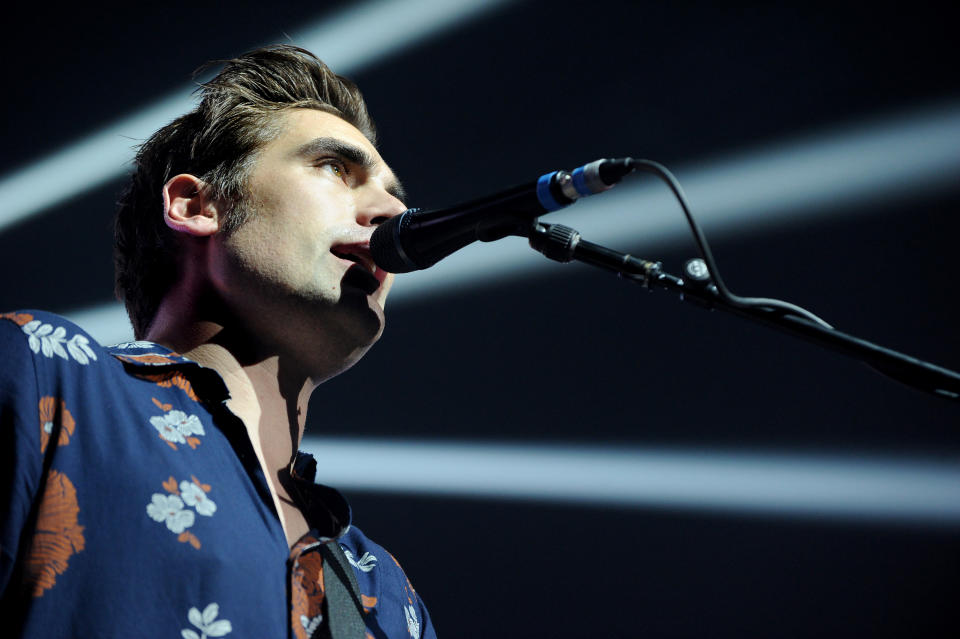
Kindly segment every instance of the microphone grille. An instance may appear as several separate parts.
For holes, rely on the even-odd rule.
[[[404,251],[400,237],[402,229],[409,225],[411,219],[411,215],[421,209],[409,209],[379,225],[374,231],[370,240],[370,250],[372,258],[379,268],[391,273],[405,273],[421,269]]]

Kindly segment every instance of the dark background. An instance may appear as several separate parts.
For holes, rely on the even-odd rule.
[[[510,3],[353,73],[379,125],[382,153],[407,185],[412,205],[441,206],[603,156],[649,157],[678,168],[809,134],[960,100],[955,11],[924,3],[662,3],[564,0]],[[382,342],[349,374],[326,383],[313,397],[310,435],[676,447],[933,458],[956,464],[960,443],[957,405],[902,387],[849,359],[724,314],[704,312],[663,291],[649,294],[581,264],[556,267],[458,287],[395,305]],[[397,555],[428,604],[441,637],[956,636],[960,541],[957,526],[788,518],[643,508],[621,508],[349,491],[358,525]],[[183,86],[199,63],[268,43],[348,4],[279,2],[198,5],[184,2],[45,10],[9,25],[2,45],[7,98],[3,101],[1,173],[23,166]],[[919,192],[906,199],[842,204],[829,212],[800,210],[790,222],[728,231],[713,242],[727,284],[739,294],[775,296],[811,308],[842,330],[954,369],[960,368],[956,271],[960,167],[953,167],[952,186]],[[0,307],[68,311],[111,301],[110,219],[119,179],[0,232]],[[695,250],[687,240],[618,247],[660,260],[674,273]]]

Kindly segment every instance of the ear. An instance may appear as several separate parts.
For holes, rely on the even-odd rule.
[[[206,183],[195,176],[188,174],[180,174],[170,179],[163,187],[164,220],[167,226],[173,230],[197,237],[207,237],[215,234],[218,230],[220,209],[217,202],[209,197]]]

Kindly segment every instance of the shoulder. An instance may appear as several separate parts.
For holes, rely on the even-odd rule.
[[[81,328],[66,318],[49,312],[34,310],[24,310],[0,313],[0,348],[3,352],[6,360],[11,363],[27,358],[40,361],[47,359],[51,361],[59,360],[84,366],[101,359],[103,348]]]
[[[395,557],[381,546],[370,539],[356,526],[352,526],[339,540],[340,546],[354,570],[362,592],[368,625],[375,624],[388,636],[419,637],[430,638],[435,637],[430,617],[420,597]]]
[[[43,389],[49,394],[50,389],[59,386],[58,380],[80,379],[83,370],[88,370],[105,359],[102,348],[87,333],[67,319],[44,311],[26,310],[0,313],[0,391],[6,396],[16,396],[30,394],[30,388]]]
[[[54,362],[58,360],[83,366],[115,359],[126,363],[150,366],[191,363],[189,360],[156,343],[144,341],[128,342],[111,346],[102,346],[81,327],[64,317],[53,313],[37,310],[20,310],[0,314],[0,349],[6,356],[20,352],[41,360],[45,358]]]
[[[358,527],[351,525],[345,533],[338,540],[350,563],[356,570],[362,573],[371,573],[375,568],[384,566],[388,567],[395,562],[390,554],[381,546],[367,537]],[[382,563],[387,560],[386,564]]]

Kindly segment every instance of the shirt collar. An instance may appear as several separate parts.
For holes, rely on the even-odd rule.
[[[203,366],[161,345],[147,341],[133,341],[106,347],[106,351],[134,372],[158,372],[177,369],[182,371],[190,380],[201,401],[222,402],[229,398],[229,393],[220,375],[214,370]],[[322,537],[339,538],[349,530],[352,520],[352,511],[345,497],[334,488],[315,483],[317,462],[312,455],[298,450],[291,468],[291,476],[309,524]]]
[[[105,347],[105,350],[120,361],[137,366],[165,366],[181,364],[197,364],[191,360],[161,345],[147,341],[133,341]]]
[[[291,468],[291,475],[297,495],[303,502],[302,506],[309,525],[323,536],[339,538],[349,530],[352,520],[352,511],[346,498],[336,489],[315,482],[317,462],[311,454],[298,450]]]
[[[225,383],[219,373],[177,353],[166,347],[149,341],[133,341],[106,347],[106,351],[123,364],[128,371],[135,375],[151,375],[180,370],[190,381],[200,401],[205,404],[213,405],[222,403],[231,397]]]

